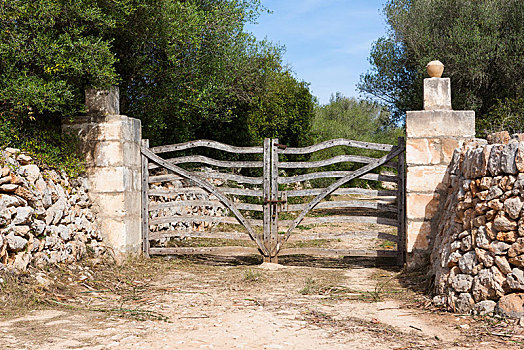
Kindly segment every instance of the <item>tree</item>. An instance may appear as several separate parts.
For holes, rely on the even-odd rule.
[[[150,138],[152,144],[173,143],[204,137],[240,144],[252,144],[262,137],[275,135],[270,128],[256,123],[279,124],[278,135],[286,135],[291,142],[298,142],[297,130],[293,131],[294,119],[307,120],[301,132],[307,134],[313,99],[305,83],[298,81],[282,63],[282,48],[264,41],[260,42],[244,31],[244,24],[255,19],[262,10],[258,0],[77,0],[0,0],[0,118],[24,125],[19,129],[26,130],[32,124],[42,123],[60,129],[60,118],[70,118],[82,113],[85,87],[103,88],[117,83],[120,87],[122,112],[143,121],[144,136]],[[296,115],[292,105],[296,103],[310,104]],[[290,114],[283,113],[289,107]]]
[[[425,65],[430,61],[440,59],[447,66],[443,74],[452,79],[452,102],[455,109],[474,109],[477,113],[477,118],[483,119],[498,100],[515,99],[523,95],[524,81],[522,73],[524,64],[524,2],[517,0],[390,0],[385,6],[384,11],[390,30],[388,35],[375,42],[370,55],[371,70],[361,76],[359,87],[361,91],[387,103],[391,107],[393,119],[402,120],[405,111],[422,109],[422,80],[426,76]]]

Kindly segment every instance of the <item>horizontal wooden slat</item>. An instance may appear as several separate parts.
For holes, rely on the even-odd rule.
[[[398,242],[398,237],[395,235],[382,232],[353,232],[331,233],[322,232],[316,233],[309,233],[308,231],[292,234],[288,242],[297,242],[319,240],[330,240],[364,238],[386,240],[393,242]],[[251,239],[247,233],[239,232],[202,231],[189,231],[167,230],[166,231],[152,232],[150,234],[150,240],[157,240],[163,238],[196,238],[219,239],[246,241],[251,241]]]
[[[218,239],[239,240],[243,241],[246,240],[251,241],[251,239],[247,233],[238,232],[234,232],[196,231],[187,231],[167,230],[165,231],[155,232],[151,232],[149,238],[151,240],[156,240],[164,238],[195,238]]]
[[[289,169],[306,168],[314,168],[321,167],[344,162],[352,162],[359,163],[368,164],[376,160],[376,158],[354,155],[341,155],[328,159],[319,161],[301,162],[279,162],[279,168]],[[397,162],[390,162],[383,165],[386,167],[397,168]]]
[[[164,248],[160,248],[154,247],[150,248],[150,254],[153,255],[207,255],[230,256],[237,256],[258,255],[260,254],[258,250],[259,249],[247,247],[232,247],[228,246],[226,247],[182,247]]]
[[[149,211],[155,211],[165,209],[185,207],[191,206],[193,207],[198,206],[202,207],[225,208],[225,205],[218,201],[204,200],[176,200],[178,201],[162,202],[150,202],[149,207]]]
[[[364,238],[375,239],[387,240],[393,242],[398,242],[398,236],[391,234],[383,232],[338,232],[340,233],[326,232],[310,233],[306,231],[296,233],[292,234],[289,239],[289,242],[303,241],[320,240],[354,239],[356,238],[360,239]]]
[[[346,139],[332,139],[334,140],[325,141],[315,145],[306,147],[298,148],[292,148],[278,149],[278,153],[283,154],[306,154],[329,148],[337,146],[346,146],[365,149],[384,151],[391,151],[394,146],[387,144],[382,144],[366,142],[350,140]]]
[[[157,183],[173,181],[179,180],[183,180],[183,177],[173,174],[163,174],[165,175],[161,175],[149,176],[149,183]]]
[[[212,216],[181,216],[165,216],[153,218],[149,220],[149,225],[155,225],[168,223],[187,222],[201,222],[220,223],[224,223],[240,225],[239,221],[235,217]],[[247,219],[252,226],[262,226],[262,220],[253,220]]]
[[[323,209],[346,208],[363,208],[381,210],[381,211],[396,212],[397,210],[397,206],[373,201],[357,200],[352,201],[328,201],[319,203],[314,209]],[[291,204],[287,206],[287,211],[300,211],[307,207],[307,203],[302,204]]]
[[[259,161],[226,161],[218,160],[204,156],[198,155],[188,156],[166,159],[166,161],[172,164],[198,163],[225,168],[260,168],[263,166],[263,162]],[[158,165],[153,163],[149,165],[149,169],[155,169],[161,167]]]
[[[374,216],[356,216],[346,215],[344,216],[337,216],[315,217],[307,217],[303,219],[300,225],[309,225],[331,223],[365,223],[378,224],[390,226],[398,226],[398,220],[389,218],[385,218]],[[282,226],[289,226],[292,221],[290,220],[282,220],[278,222]]]
[[[376,197],[384,196],[387,197],[394,197],[396,200],[397,191],[389,190],[372,190],[360,188],[339,188],[331,195],[360,195]],[[286,193],[287,197],[293,197],[314,196],[318,195],[325,189],[321,188],[315,188],[311,189],[282,191],[279,194]]]
[[[157,154],[160,153],[179,151],[197,147],[205,147],[214,149],[221,150],[232,153],[251,154],[263,154],[263,147],[242,147],[232,146],[222,143],[216,141],[208,140],[197,140],[188,142],[170,145],[160,146],[150,148],[150,151]]]
[[[303,255],[322,256],[339,257],[337,256],[358,257],[397,257],[399,253],[397,251],[383,250],[365,250],[343,249],[312,248],[285,248],[280,251],[279,256],[292,255]]]
[[[205,179],[220,179],[230,181],[234,181],[238,183],[259,185],[263,184],[263,177],[250,177],[239,175],[227,173],[209,172],[195,172],[195,174]],[[169,175],[151,176],[148,183],[154,183],[165,182],[170,181],[181,180],[182,178],[176,175],[167,174]]]
[[[342,178],[351,174],[353,171],[327,171],[325,172],[318,172],[288,177],[278,177],[278,184],[287,184],[323,178]],[[388,182],[397,182],[399,177],[379,174],[373,174],[368,173],[357,178],[368,180]]]
[[[150,202],[149,211],[155,211],[163,209],[176,208],[191,206],[198,206],[218,208],[226,208],[225,205],[218,201],[179,200],[175,201],[167,202]],[[262,205],[246,203],[235,203],[236,207],[241,210],[262,211],[263,209]]]
[[[182,188],[178,188],[166,190],[164,189],[152,189],[148,191],[148,196],[160,196],[168,198],[175,198],[181,194],[206,194],[207,192],[201,188],[197,187],[184,187]],[[249,196],[262,197],[262,190],[256,190],[237,188],[228,188],[224,187],[218,189],[221,193],[234,195]]]

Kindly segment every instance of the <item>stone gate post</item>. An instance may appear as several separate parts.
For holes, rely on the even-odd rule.
[[[453,111],[451,104],[451,90],[449,78],[432,77],[424,80],[424,111],[407,111],[406,126],[407,135],[406,146],[407,180],[406,185],[407,198],[406,205],[407,228],[406,237],[407,261],[408,268],[412,268],[422,265],[428,257],[430,240],[436,231],[436,223],[440,200],[446,190],[449,177],[447,170],[455,148],[462,144],[464,140],[475,136],[475,116],[474,111]]]
[[[81,138],[81,148],[86,158],[86,168],[89,185],[89,196],[98,210],[97,217],[105,243],[112,248],[118,260],[130,253],[141,253],[141,156],[140,152],[141,134],[141,124],[140,120],[124,116],[119,114],[119,89],[114,87],[109,90],[86,89],[86,96],[87,116],[77,118],[72,122],[63,124],[63,130],[76,133]]]

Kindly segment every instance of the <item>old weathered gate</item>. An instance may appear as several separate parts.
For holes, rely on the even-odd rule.
[[[223,255],[262,254],[266,261],[276,261],[279,255],[317,255],[394,257],[399,264],[404,262],[405,198],[404,138],[399,138],[398,145],[370,143],[344,139],[337,139],[302,148],[291,148],[279,144],[278,139],[265,139],[263,147],[236,147],[209,140],[200,140],[179,144],[149,148],[145,140],[142,149],[143,171],[143,213],[144,251],[146,255],[202,254]],[[384,250],[372,249],[338,249],[319,247],[286,247],[286,243],[298,228],[308,225],[332,224],[343,222],[376,224],[397,227],[396,233],[375,232],[377,238],[397,243],[395,249]],[[370,181],[397,183],[393,189],[374,189],[357,187],[354,183],[358,179]],[[325,150],[347,148],[372,153],[375,157],[345,151],[333,157],[317,160]],[[243,225],[245,233],[231,230],[231,225]],[[226,224],[227,230],[216,230],[216,224]],[[394,169],[386,174],[378,173],[378,169]],[[202,239],[196,243],[186,244],[190,238]],[[178,239],[177,245],[168,243],[174,237]],[[213,240],[212,246],[202,246],[208,240]],[[334,211],[336,215],[329,215],[325,211]],[[244,242],[246,238],[252,241],[251,245]],[[161,155],[176,155],[170,159]]]

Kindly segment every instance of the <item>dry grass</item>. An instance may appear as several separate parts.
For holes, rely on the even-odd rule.
[[[140,300],[144,291],[148,288],[152,280],[172,266],[176,262],[158,259],[152,259],[132,258],[119,265],[111,262],[101,263],[95,260],[86,260],[81,263],[69,264],[59,264],[43,269],[32,268],[29,272],[21,274],[4,273],[0,275],[4,281],[0,286],[0,318],[9,318],[22,315],[32,310],[52,307],[103,312],[138,319],[163,319],[163,316],[147,310],[136,307],[136,301]]]

